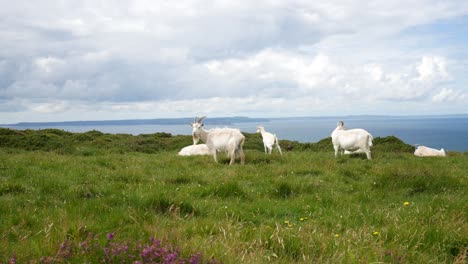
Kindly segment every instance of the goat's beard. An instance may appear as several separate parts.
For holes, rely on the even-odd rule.
[[[195,145],[199,142],[199,138],[200,139],[198,135],[193,135],[193,145]]]

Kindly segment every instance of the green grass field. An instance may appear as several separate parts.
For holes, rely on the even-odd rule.
[[[329,138],[312,145],[283,140],[284,155],[280,156],[275,150],[271,156],[265,155],[258,135],[248,135],[245,147],[246,165],[228,166],[226,156],[217,165],[210,156],[179,157],[176,152],[183,146],[191,144],[191,138],[160,133],[140,136],[103,134],[96,131],[75,134],[58,130],[22,131],[0,129],[0,263],[7,263],[15,255],[18,263],[40,262],[41,257],[48,256],[59,262],[84,263],[95,262],[99,257],[76,253],[71,259],[61,258],[58,253],[64,240],[74,244],[77,250],[91,232],[97,239],[106,244],[106,234],[115,233],[115,241],[132,243],[154,237],[178,248],[181,255],[188,256],[195,252],[201,252],[204,260],[214,259],[224,263],[466,263],[468,251],[468,153],[451,153],[445,158],[420,158],[412,156],[412,148],[393,137],[376,139],[371,162],[363,156],[346,156],[335,160]]]

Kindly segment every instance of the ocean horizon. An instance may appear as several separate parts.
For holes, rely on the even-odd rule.
[[[423,145],[438,149],[443,148],[449,151],[468,151],[468,115],[451,115],[447,116],[375,116],[309,117],[273,118],[250,118],[244,117],[208,118],[204,120],[206,129],[218,127],[228,127],[239,128],[242,132],[256,133],[256,126],[261,125],[268,131],[276,134],[279,139],[285,139],[303,142],[315,142],[330,136],[338,121],[343,121],[348,129],[359,128],[367,129],[374,137],[396,136],[408,144],[415,145]],[[114,134],[130,134],[134,135],[164,132],[174,135],[191,135],[191,128],[188,123],[194,120],[191,118],[169,118],[165,119],[121,120],[97,121],[80,121],[36,123],[22,123],[7,125],[0,125],[0,127],[22,130],[29,129],[43,129],[52,128],[72,132],[84,132],[94,130]]]

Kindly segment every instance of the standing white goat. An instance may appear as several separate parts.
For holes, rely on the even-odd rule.
[[[243,146],[245,139],[244,135],[240,131],[239,129],[225,128],[217,128],[209,130],[206,130],[203,128],[204,124],[200,122],[206,117],[203,117],[199,119],[195,118],[194,123],[191,124],[192,128],[193,143],[196,144],[200,139],[206,144],[214,158],[215,161],[218,162],[217,155],[218,151],[226,152],[230,158],[230,165],[234,164],[236,158],[240,157],[241,164],[245,164],[245,156],[243,150]]]
[[[202,155],[211,155],[211,151],[210,150],[206,144],[199,144],[197,145],[190,145],[183,148],[178,152],[178,155],[183,156]]]
[[[262,126],[257,126],[257,133],[261,133],[263,140],[264,147],[265,153],[271,154],[273,147],[275,144],[280,154],[282,155],[282,153],[277,136],[271,133],[265,131],[264,127]]]
[[[373,136],[370,133],[363,129],[357,129],[345,130],[343,121],[339,121],[337,126],[331,135],[332,139],[333,146],[335,151],[335,157],[337,157],[340,149],[344,150],[353,151],[360,150],[366,153],[368,159],[371,160],[371,153],[370,148],[372,145]]]
[[[418,146],[415,151],[414,154],[416,156],[422,157],[429,156],[440,156],[445,157],[446,155],[445,151],[443,148],[440,150],[435,149],[424,146]]]

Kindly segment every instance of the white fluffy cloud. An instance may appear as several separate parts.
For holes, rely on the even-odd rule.
[[[468,93],[463,94],[461,91],[456,91],[452,89],[443,88],[435,94],[432,98],[432,101],[439,103],[440,102],[453,102],[455,101],[466,102],[466,99],[468,99]]]
[[[419,74],[418,80],[425,81],[431,81],[435,79],[444,79],[448,78],[448,74],[446,68],[446,62],[444,58],[437,57],[431,56],[433,57],[424,56],[420,65],[418,65],[417,70]]]
[[[204,111],[229,115],[260,113],[265,116],[341,114],[336,103],[346,104],[343,114],[401,114],[401,103],[418,110],[420,104],[434,103],[432,112],[439,113],[437,106],[446,101],[457,102],[443,111],[450,113],[463,112],[468,93],[462,69],[468,59],[468,53],[451,51],[464,46],[455,34],[449,41],[434,41],[441,33],[431,27],[441,22],[454,26],[468,14],[468,1],[368,1],[358,3],[342,1],[315,2],[302,0],[281,2],[268,0],[256,1],[157,1],[141,0],[129,2],[113,1],[92,1],[66,2],[52,0],[37,2],[19,0],[2,3],[0,13],[0,123],[21,121],[74,120],[84,117],[114,119],[113,112],[134,118],[178,116],[191,116]],[[79,116],[74,109],[80,109]]]

